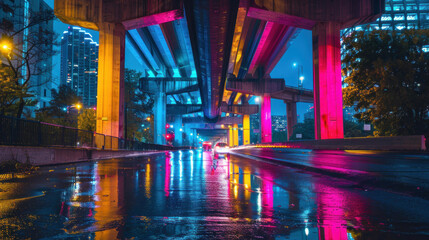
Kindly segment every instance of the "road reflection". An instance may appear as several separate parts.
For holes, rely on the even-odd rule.
[[[25,225],[15,230],[10,228],[6,231],[4,226],[20,224],[10,213],[24,217],[37,216],[34,224],[40,237],[51,237],[64,238],[70,235],[92,239],[143,238],[155,237],[162,238],[263,238],[267,239],[281,237],[293,239],[369,239],[373,236],[382,236],[382,231],[389,231],[390,226],[380,225],[375,219],[362,217],[371,215],[368,200],[355,192],[329,185],[321,178],[303,174],[290,169],[269,164],[263,164],[235,157],[214,159],[210,152],[194,151],[165,152],[166,153],[135,159],[116,159],[75,165],[72,172],[65,166],[57,167],[54,172],[46,170],[31,180],[19,180],[25,191],[35,193],[43,188],[47,192],[36,201],[7,199],[1,202],[1,222],[3,226],[0,237],[5,238],[18,234],[34,235],[36,230]],[[0,191],[0,197],[11,196],[13,190],[3,194]],[[402,235],[383,235],[391,239]],[[59,216],[47,220],[45,216]],[[13,188],[20,189],[14,182]],[[33,208],[23,207],[32,204]],[[56,221],[53,226],[50,221]]]

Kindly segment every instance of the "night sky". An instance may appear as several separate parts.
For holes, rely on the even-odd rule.
[[[272,72],[270,77],[277,78],[284,78],[287,85],[298,87],[298,77],[297,68],[292,67],[294,62],[303,66],[305,80],[304,81],[304,88],[309,89],[313,89],[312,78],[313,74],[312,61],[312,48],[311,31],[305,30],[301,30],[297,38],[294,39],[291,45]],[[145,71],[145,66],[139,65],[138,62],[130,52],[126,50],[125,57],[125,67],[141,71]],[[272,115],[286,115],[286,107],[283,101],[274,99],[272,102]],[[60,73],[60,51],[53,59],[53,78],[57,84],[59,83]],[[63,23],[57,19],[54,22],[54,30],[58,35],[58,41],[60,41],[62,33],[67,30],[68,25]],[[303,121],[303,115],[309,108],[313,104],[300,103],[297,107],[298,109],[299,121]],[[92,35],[95,42],[99,43],[98,32],[92,30],[84,29]],[[44,1],[53,8],[54,4],[54,0],[46,0]]]

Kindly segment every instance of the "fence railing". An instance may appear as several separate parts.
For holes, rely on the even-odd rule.
[[[53,147],[72,147],[89,148],[111,150],[135,150],[142,151],[165,150],[176,150],[185,148],[139,142],[140,141],[129,140],[106,135],[84,130],[47,123],[37,121],[22,119],[6,116],[0,116],[0,145],[34,146]]]

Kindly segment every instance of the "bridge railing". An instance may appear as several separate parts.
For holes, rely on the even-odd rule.
[[[176,150],[186,148],[176,147],[165,145],[160,145],[147,143],[110,136],[94,132],[53,124],[30,120],[16,118],[8,116],[0,116],[0,145],[30,146],[51,147],[73,147],[112,150],[134,150],[138,151],[171,150]]]

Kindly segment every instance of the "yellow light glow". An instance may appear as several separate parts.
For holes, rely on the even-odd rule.
[[[79,110],[80,110],[82,106],[80,104],[76,104],[76,108]]]

